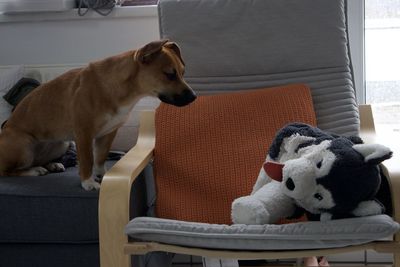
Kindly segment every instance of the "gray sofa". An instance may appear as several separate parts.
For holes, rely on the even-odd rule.
[[[32,177],[0,177],[0,266],[13,267],[30,266],[47,267],[62,266],[69,267],[75,266],[96,267],[100,266],[99,252],[98,207],[99,191],[86,191],[81,188],[77,167],[69,167],[62,173],[52,173],[44,176]],[[113,144],[112,150],[127,151],[136,141],[137,124],[134,112],[127,123],[122,127]],[[8,74],[17,77],[30,77],[44,82],[46,75],[34,70],[20,66],[10,70]],[[108,169],[116,162],[111,160],[106,163]],[[4,108],[1,119],[6,119],[7,113]],[[60,73],[66,71],[61,68]]]
[[[81,187],[77,167],[69,168],[65,172],[36,177],[0,177],[0,226],[0,266],[14,267],[27,266],[66,266],[88,266],[99,267],[98,230],[98,191],[85,192]]]

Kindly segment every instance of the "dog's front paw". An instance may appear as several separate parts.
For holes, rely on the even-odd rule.
[[[20,174],[22,176],[42,176],[48,173],[48,170],[46,168],[39,166],[35,167],[33,167],[25,171]]]
[[[95,190],[99,190],[100,188],[100,184],[97,182],[91,177],[92,178],[87,179],[82,181],[81,184],[82,188],[83,188],[87,191]]]
[[[65,170],[65,168],[63,164],[62,163],[50,162],[52,163],[48,163],[45,167],[48,171],[53,172],[64,172]]]
[[[232,206],[232,219],[233,223],[238,224],[258,225],[270,223],[270,216],[269,212],[265,209],[264,205],[258,200],[248,196],[244,197],[241,197],[233,201]]]
[[[94,167],[93,173],[94,171],[95,178],[94,178],[97,182],[101,183],[103,177],[105,173],[106,172],[105,167],[104,165],[100,166],[96,165]]]

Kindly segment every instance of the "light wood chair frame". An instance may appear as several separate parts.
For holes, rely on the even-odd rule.
[[[354,251],[371,249],[381,253],[393,253],[394,259],[393,267],[400,267],[400,232],[396,233],[392,241],[376,241],[365,244],[340,248],[284,251],[240,251],[218,250],[188,247],[151,242],[128,242],[128,237],[124,233],[124,229],[130,220],[129,211],[131,188],[136,178],[152,159],[155,143],[154,111],[141,112],[139,136],[137,144],[105,174],[100,190],[99,209],[99,225],[100,257],[101,267],[131,267],[131,255],[139,255],[154,251],[159,251],[215,258],[256,259],[279,259],[296,258],[317,255],[329,255]],[[384,162],[384,170],[389,178],[393,203],[394,219],[400,223],[400,143],[390,134],[376,135],[371,107],[367,105],[360,105],[361,136],[365,143],[379,143],[389,146],[395,154],[391,159]]]

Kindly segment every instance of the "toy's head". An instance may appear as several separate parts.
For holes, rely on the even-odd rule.
[[[328,213],[335,214],[350,214],[358,206],[360,202],[373,199],[381,183],[381,179],[378,164],[391,157],[392,152],[386,146],[362,144],[360,139],[328,135],[324,136],[312,134],[314,128],[308,126],[310,131],[307,136],[294,132],[282,138],[280,144],[280,151],[275,158],[270,158],[280,163],[267,162],[263,167],[272,179],[282,179],[281,188],[282,192],[296,201],[297,205],[314,214]],[[273,167],[277,169],[281,168],[281,174],[277,174],[272,171]]]

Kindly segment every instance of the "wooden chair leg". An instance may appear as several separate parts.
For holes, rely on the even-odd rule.
[[[393,267],[400,267],[400,252],[398,253],[394,253],[393,258],[394,258]]]

